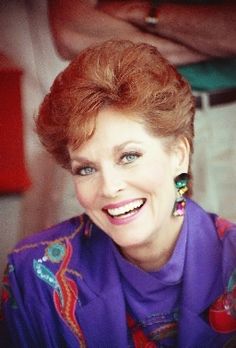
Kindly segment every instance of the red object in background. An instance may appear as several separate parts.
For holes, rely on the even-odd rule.
[[[23,128],[23,119],[21,103],[21,84],[22,70],[15,66],[4,56],[0,54],[0,194],[15,193],[24,192],[30,185],[30,181],[25,166]]]

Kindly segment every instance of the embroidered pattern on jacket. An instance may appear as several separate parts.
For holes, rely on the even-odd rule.
[[[61,262],[59,269],[55,275],[41,262],[44,260],[33,260],[33,266],[34,270],[37,276],[46,283],[53,288],[53,299],[55,307],[59,315],[62,319],[72,331],[78,340],[81,348],[85,348],[86,346],[84,335],[78,322],[75,315],[76,305],[78,301],[78,290],[75,282],[70,278],[66,274],[68,265],[70,261],[73,252],[71,243],[67,238],[64,244],[55,243],[50,245],[46,250],[46,254],[45,261],[48,259],[53,262]]]
[[[142,328],[138,325],[137,324],[130,314],[127,314],[127,318],[128,328],[130,329],[134,346],[136,348],[159,348],[159,346],[154,342],[148,339],[148,338],[145,334]]]
[[[136,348],[156,347],[161,348],[161,340],[168,338],[173,338],[177,336],[178,308],[171,313],[166,313],[155,315],[153,315],[144,322],[136,322],[129,313],[127,316],[128,326],[131,332],[133,341]],[[147,334],[144,332],[144,328],[154,324],[158,325]]]
[[[225,219],[222,218],[218,216],[216,219],[215,224],[217,232],[220,238],[222,239],[226,233],[228,231],[232,228],[233,224],[233,223],[230,222]]]
[[[49,259],[51,262],[55,263],[59,263],[63,260],[65,253],[65,245],[61,243],[58,243],[54,242],[54,243],[48,246],[45,251],[45,258]]]
[[[71,240],[78,234],[80,233],[83,228],[84,230],[84,235],[86,235],[87,228],[88,229],[92,230],[92,224],[89,218],[85,214],[80,216],[79,217],[80,220],[78,228],[75,229],[71,234],[67,236],[63,236],[54,240],[45,240],[34,243],[28,244],[24,244],[23,246],[15,248],[12,252],[13,254],[22,252],[25,250],[36,248],[40,246],[46,246],[46,247],[53,244],[54,243],[64,243],[66,239]]]
[[[84,213],[83,215],[79,216],[80,221],[79,225],[71,234],[66,237],[63,236],[54,240],[44,240],[39,242],[28,244],[24,244],[23,246],[13,249],[12,254],[24,252],[26,250],[32,249],[36,248],[40,246],[47,246],[46,255],[44,255],[42,259],[38,260],[39,264],[49,259],[53,262],[60,262],[59,260],[63,258],[63,246],[66,239],[71,240],[83,229],[83,232],[86,237],[91,234],[92,224],[90,220]],[[12,292],[9,279],[10,272],[14,272],[14,267],[11,263],[7,265],[3,278],[3,282],[1,287],[0,298],[0,320],[3,316],[3,306],[8,302],[13,309],[18,308]],[[45,268],[41,267],[42,278],[44,275],[44,279],[46,282],[46,277],[48,277],[48,284],[50,285],[51,280],[54,276],[49,277],[49,274]],[[67,273],[71,273],[78,277],[82,277],[81,276],[78,271],[67,269]],[[35,262],[34,267],[39,267]],[[55,247],[53,246],[53,250],[49,247],[55,245]]]
[[[209,311],[209,321],[211,325],[214,330],[220,333],[231,333],[236,331],[236,269],[234,269],[233,273],[232,273],[227,286],[226,292],[218,298],[210,308]]]

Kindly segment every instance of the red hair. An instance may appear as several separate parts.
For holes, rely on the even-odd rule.
[[[112,40],[83,50],[55,80],[49,93],[45,98],[40,108],[36,124],[36,129],[41,141],[46,148],[63,167],[70,169],[70,160],[68,152],[68,145],[72,145],[75,149],[85,142],[93,134],[96,124],[96,116],[102,108],[109,106],[117,110],[132,113],[139,116],[146,128],[151,133],[161,137],[173,136],[175,138],[184,137],[189,141],[191,152],[193,151],[193,139],[194,101],[189,84],[183,78],[160,54],[155,47],[145,44],[136,44],[129,41],[120,41]]]

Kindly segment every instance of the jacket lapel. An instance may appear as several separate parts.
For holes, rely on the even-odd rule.
[[[105,292],[81,309],[80,310],[80,320],[83,331],[88,342],[88,347],[112,347],[116,348],[124,347],[128,347],[126,316],[125,306],[122,294],[119,288],[115,288]]]
[[[119,273],[114,255],[112,251],[110,240],[95,226],[91,238],[84,242],[80,251],[82,260],[80,264],[83,266],[81,272],[86,280],[87,288],[84,294],[89,295],[83,302],[83,306],[77,308],[77,316],[87,341],[88,347],[128,347],[127,321],[126,318],[126,308]]]

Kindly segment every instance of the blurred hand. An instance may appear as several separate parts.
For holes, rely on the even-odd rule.
[[[98,8],[104,12],[116,18],[118,18],[144,28],[146,27],[145,18],[148,14],[150,9],[150,5],[148,1],[134,1],[130,0],[132,1],[115,1],[109,2],[105,1],[99,2]]]

